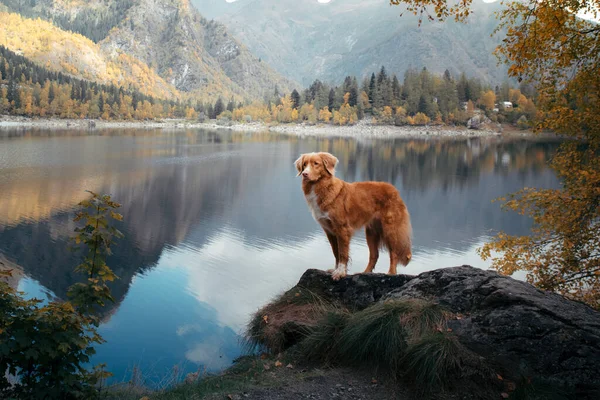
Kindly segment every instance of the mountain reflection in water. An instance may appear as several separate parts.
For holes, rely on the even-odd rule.
[[[220,370],[241,353],[239,335],[253,310],[296,282],[306,268],[328,269],[334,265],[328,242],[307,209],[293,163],[301,152],[328,151],[339,157],[338,176],[348,181],[375,180],[391,182],[399,189],[411,213],[414,232],[414,259],[401,273],[414,274],[431,269],[467,263],[485,268],[475,251],[494,229],[516,234],[528,232],[530,221],[502,210],[490,200],[526,186],[555,187],[558,182],[546,162],[559,143],[555,141],[497,138],[360,140],[336,138],[300,138],[277,135],[205,131],[122,130],[93,132],[16,130],[0,132],[0,253],[24,273],[14,284],[33,295],[64,298],[68,287],[80,278],[72,271],[78,257],[66,249],[74,227],[72,220],[77,203],[86,197],[85,189],[109,194],[122,205],[124,239],[119,241],[108,263],[120,278],[111,286],[116,302],[105,310],[101,332],[107,343],[99,347],[94,362],[106,362],[117,380],[126,379],[135,365],[150,382],[157,385],[177,363],[181,371]],[[369,257],[363,233],[358,233],[351,247],[351,272],[363,271]],[[382,256],[375,272],[387,272],[387,258]]]

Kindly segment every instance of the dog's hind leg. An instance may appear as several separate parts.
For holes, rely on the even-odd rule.
[[[395,275],[397,264],[400,263],[405,266],[409,263],[412,257],[411,246],[411,238],[412,230],[410,222],[410,217],[407,210],[402,210],[400,221],[396,218],[390,218],[389,223],[383,222],[382,223],[383,240],[390,254],[390,263],[389,274]]]
[[[365,229],[366,236],[366,240],[368,245],[369,251],[369,261],[364,273],[371,273],[373,270],[378,260],[379,256],[379,249],[381,241],[381,223],[377,220],[367,225]]]

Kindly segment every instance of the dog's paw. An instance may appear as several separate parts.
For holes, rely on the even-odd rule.
[[[332,279],[335,281],[337,281],[346,276],[346,272],[343,270],[339,269],[335,269],[332,273]]]
[[[327,273],[333,273],[335,270],[335,268],[330,269],[326,270]]]

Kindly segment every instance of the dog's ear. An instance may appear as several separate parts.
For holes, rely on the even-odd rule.
[[[302,154],[295,162],[295,166],[298,171],[298,174],[295,176],[300,176],[301,172],[302,174],[302,170],[303,164],[304,154]]]
[[[335,173],[335,168],[338,162],[337,158],[331,154],[326,152],[321,152],[319,154],[328,173],[333,176]]]

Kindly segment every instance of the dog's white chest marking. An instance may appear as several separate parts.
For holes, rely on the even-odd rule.
[[[322,219],[329,219],[329,215],[327,212],[323,212],[320,208],[317,201],[317,196],[314,192],[314,190],[310,190],[312,191],[307,195],[305,197],[314,219],[318,222]]]

